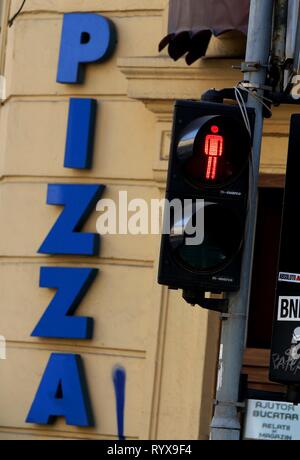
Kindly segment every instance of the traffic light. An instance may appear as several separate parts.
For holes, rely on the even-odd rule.
[[[162,238],[158,282],[172,289],[183,289],[185,298],[189,301],[205,292],[219,293],[239,290],[242,250],[243,246],[248,205],[249,175],[251,160],[252,136],[247,129],[240,108],[235,105],[197,101],[176,101],[175,108],[166,195],[166,206],[164,220],[164,230]],[[252,133],[255,119],[255,115],[253,109],[246,109]],[[182,213],[173,209],[173,203],[175,208],[181,203]],[[202,238],[196,238],[201,232],[202,225]]]

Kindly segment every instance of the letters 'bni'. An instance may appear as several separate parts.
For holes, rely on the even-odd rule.
[[[98,269],[79,268],[42,267],[40,273],[40,287],[47,288],[57,289],[57,292],[37,325],[31,335],[35,337],[70,339],[91,339],[93,334],[93,318],[72,316],[97,275]]]
[[[109,19],[100,15],[89,13],[69,13],[64,15],[57,79],[58,83],[72,84],[77,83],[83,83],[84,79],[84,63],[100,62],[108,58],[115,49],[117,38],[116,30],[113,22]]]
[[[89,427],[94,425],[94,421],[84,372],[82,359],[79,355],[67,354],[59,354],[53,353],[50,358],[25,423],[30,423],[46,425],[51,424],[55,421],[56,417],[64,417],[68,426]]]
[[[64,164],[64,167],[76,169],[89,169],[92,165],[92,159],[94,139],[95,126],[97,103],[96,99],[88,99],[70,98],[67,135]]]
[[[100,235],[92,233],[80,233],[81,230],[89,215],[99,200],[105,188],[105,185],[96,185],[82,184],[78,185],[72,184],[50,184],[48,187],[47,204],[65,206],[62,212],[43,243],[38,252],[42,254],[71,255],[83,255],[90,256],[97,255],[99,251]]]

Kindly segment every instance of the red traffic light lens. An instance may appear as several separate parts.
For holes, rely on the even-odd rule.
[[[191,182],[196,186],[221,186],[226,185],[235,179],[244,169],[249,159],[251,148],[251,139],[244,125],[232,117],[218,116],[207,122],[199,129],[195,137],[192,147],[192,155],[187,156],[183,164],[183,168],[186,179]]]
[[[217,125],[213,125],[212,127],[211,125],[211,132],[214,134],[218,134],[219,132],[219,127]]]
[[[205,155],[207,156],[206,179],[214,181],[217,177],[218,167],[219,158],[223,156],[224,150],[224,137],[220,135],[212,134],[207,134],[205,138]],[[214,126],[211,128],[212,132],[218,132],[218,127]]]

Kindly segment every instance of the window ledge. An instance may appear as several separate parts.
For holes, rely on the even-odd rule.
[[[240,78],[241,74],[239,71],[232,69],[232,65],[237,65],[241,61],[237,59],[213,59],[207,58],[201,60],[189,67],[183,59],[173,62],[169,57],[163,56],[158,57],[118,58],[118,67],[128,80],[128,96],[144,103],[151,106],[151,101],[163,101],[172,105],[175,99],[180,99],[199,98],[203,92],[212,87],[220,88],[233,86]]]

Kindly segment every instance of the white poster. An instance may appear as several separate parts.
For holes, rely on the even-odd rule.
[[[244,434],[244,439],[271,440],[300,440],[300,405],[297,406],[289,403],[273,401],[253,400],[248,400],[247,405]]]

